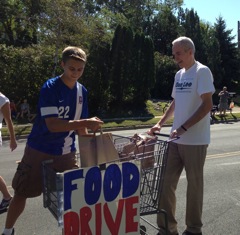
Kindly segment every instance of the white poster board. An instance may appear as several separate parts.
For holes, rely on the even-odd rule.
[[[104,170],[97,167],[84,168],[68,171],[64,173],[64,188],[63,192],[64,202],[63,214],[64,230],[64,235],[121,235],[125,234],[130,235],[139,235],[140,233],[139,225],[140,217],[140,166],[139,161],[131,161],[127,162],[122,162],[107,164]]]

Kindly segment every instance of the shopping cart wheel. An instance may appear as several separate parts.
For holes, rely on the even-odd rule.
[[[140,235],[145,235],[146,233],[146,227],[144,225],[140,225]]]

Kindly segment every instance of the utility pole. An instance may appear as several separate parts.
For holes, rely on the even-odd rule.
[[[238,47],[240,50],[240,21],[238,21]]]

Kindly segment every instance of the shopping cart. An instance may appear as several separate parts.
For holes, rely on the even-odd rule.
[[[158,140],[153,144],[154,146],[152,152],[147,152],[143,150],[142,153],[132,155],[131,158],[136,160],[143,161],[149,158],[154,158],[154,164],[150,167],[142,167],[141,171],[140,194],[140,234],[143,235],[152,234],[154,232],[148,233],[148,228],[151,231],[159,231],[159,228],[152,223],[147,220],[145,216],[162,213],[165,221],[166,235],[168,228],[167,213],[163,210],[159,208],[159,199],[161,195],[164,177],[164,173],[167,161],[167,154],[169,139],[165,140]],[[63,227],[63,174],[56,172],[50,167],[51,161],[44,161],[43,164],[43,203],[44,207],[49,209],[52,214],[57,220],[59,226]],[[133,139],[130,137],[126,137],[115,135],[113,135],[113,140],[116,148],[120,155],[125,145],[126,147]],[[122,161],[129,160],[129,155],[126,159],[122,158],[117,161]],[[160,134],[163,136],[168,137],[170,136]]]
[[[146,159],[154,157],[154,163],[152,167],[146,168],[141,168],[141,175],[140,198],[140,211],[141,223],[140,230],[141,234],[146,235],[151,233],[147,233],[146,225],[154,230],[159,231],[159,228],[145,218],[145,216],[155,214],[163,214],[165,223],[165,230],[166,228],[165,234],[169,233],[168,232],[168,225],[167,214],[165,210],[159,208],[159,201],[161,194],[163,185],[164,175],[165,170],[167,162],[168,143],[173,140],[169,140],[169,135],[161,134],[156,134],[160,136],[168,139],[164,140],[158,140],[155,144],[154,142],[154,147],[152,152],[142,151],[144,152],[134,155],[135,159],[140,159],[138,160],[143,161]],[[126,145],[132,140],[128,137],[115,136],[114,138],[115,146],[120,153]]]

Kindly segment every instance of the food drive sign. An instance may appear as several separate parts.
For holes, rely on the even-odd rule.
[[[132,161],[130,162],[121,162],[117,164],[108,164],[104,170],[100,169],[98,166],[89,168],[84,168],[68,171],[64,173],[64,210],[63,214],[64,226],[64,235],[120,235],[124,234],[131,235],[140,234],[139,226],[140,214],[140,166],[139,161]]]

